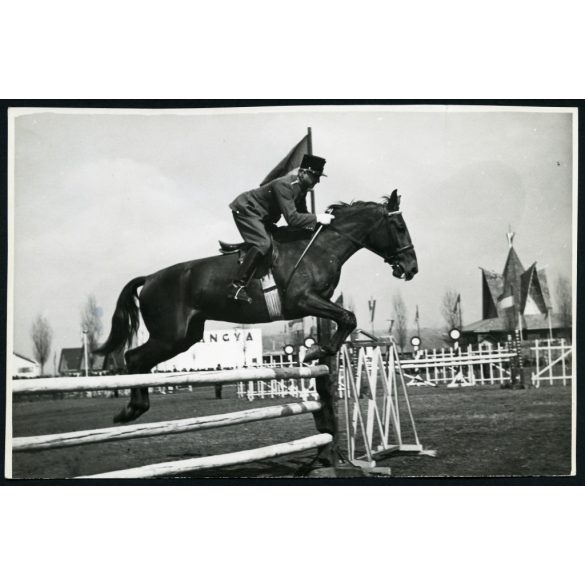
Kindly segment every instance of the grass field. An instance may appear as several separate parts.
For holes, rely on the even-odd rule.
[[[380,464],[391,467],[393,477],[491,477],[568,475],[571,470],[571,391],[569,387],[552,387],[515,390],[484,386],[471,388],[423,388],[410,390],[410,398],[420,440],[425,449],[437,450],[437,457],[411,456],[395,456]],[[303,437],[316,433],[312,415],[302,415],[288,418],[264,421],[228,428],[28,453],[15,453],[13,459],[13,478],[64,478],[252,448]],[[112,426],[112,417],[128,398],[43,399],[13,404],[13,436],[28,436]],[[161,421],[226,412],[285,402],[290,400],[243,401],[236,398],[234,386],[224,387],[224,400],[215,400],[213,388],[203,388],[195,392],[151,396],[151,409],[139,422]],[[188,477],[248,477],[259,478],[292,477],[300,465],[310,460],[313,454],[309,453],[249,465],[190,475]],[[340,427],[345,419],[340,411]],[[345,446],[342,434],[339,445]]]

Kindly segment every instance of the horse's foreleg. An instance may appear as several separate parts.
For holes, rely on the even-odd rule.
[[[308,296],[299,304],[308,314],[316,317],[329,319],[335,322],[337,326],[337,330],[330,340],[321,340],[307,351],[304,360],[311,361],[329,355],[334,355],[340,350],[341,346],[348,336],[357,327],[357,322],[354,313],[343,308],[328,300],[314,294]]]
[[[319,358],[319,363],[329,367],[329,375],[317,378],[316,386],[322,406],[321,410],[314,413],[315,425],[320,432],[333,434],[333,443],[320,449],[317,456],[323,465],[335,467],[337,458],[338,427],[335,411],[335,396],[337,380],[336,361],[336,354],[346,338],[356,327],[355,315],[332,302],[315,295],[310,295],[302,300],[302,307],[307,313],[317,317],[333,320],[337,325],[337,330],[331,338],[322,338],[306,352],[305,362]]]

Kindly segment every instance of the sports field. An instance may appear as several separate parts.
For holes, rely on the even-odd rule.
[[[409,392],[420,441],[426,449],[437,450],[436,458],[421,456],[395,456],[380,464],[391,467],[393,477],[432,477],[539,476],[568,475],[571,470],[571,389],[563,386],[515,390],[484,386],[469,388],[414,388]],[[13,478],[64,478],[252,448],[304,437],[316,433],[311,414],[199,432],[139,439],[29,453],[15,453],[13,461]],[[112,417],[128,398],[45,398],[14,403],[13,414],[14,436],[38,435],[112,426]],[[151,396],[151,410],[140,418],[140,422],[162,421],[227,412],[289,402],[285,399],[248,402],[236,398],[235,386],[225,386],[222,400],[216,400],[213,388],[201,388],[194,392]],[[264,478],[293,477],[299,466],[312,458],[310,453],[209,472],[188,475],[191,477],[241,477]],[[344,420],[340,401],[340,427]],[[339,444],[345,448],[343,433]]]

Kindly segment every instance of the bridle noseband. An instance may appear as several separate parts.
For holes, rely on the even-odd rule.
[[[401,215],[402,211],[399,210],[391,212],[385,212],[378,220],[361,241],[349,234],[343,232],[336,228],[333,223],[329,224],[327,227],[342,236],[350,240],[361,248],[365,248],[377,255],[383,258],[384,262],[393,265],[397,264],[399,255],[407,250],[414,249],[414,245],[412,243],[396,249],[392,255],[382,254],[365,244],[365,241],[370,234],[375,231],[382,222],[388,217],[395,215]]]

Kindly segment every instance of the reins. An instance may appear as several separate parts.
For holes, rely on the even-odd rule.
[[[343,232],[336,228],[332,223],[328,225],[328,228],[356,244],[360,248],[365,248],[384,259],[384,263],[395,264],[396,258],[400,253],[414,248],[413,244],[409,244],[398,249],[391,255],[381,254],[364,243],[367,235],[377,229],[381,222],[387,217],[403,213],[399,210],[398,211],[388,212],[381,216],[374,226],[361,241],[349,234]],[[283,289],[283,294],[287,289],[299,265],[322,230],[325,226],[321,224],[313,236],[294,266],[287,280]]]
[[[282,290],[282,292],[286,291],[291,280],[298,268],[301,261],[309,250],[315,240],[325,226],[321,224],[318,229],[315,233],[299,258],[293,268]]]
[[[322,223],[317,230],[301,255],[295,264],[287,280],[283,289],[283,292],[286,291],[294,274],[295,274],[297,268],[304,257],[319,234],[322,230],[324,226]]]

